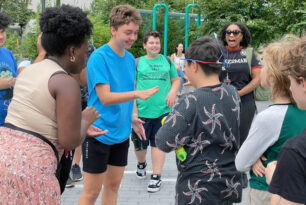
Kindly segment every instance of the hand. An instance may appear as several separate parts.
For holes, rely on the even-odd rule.
[[[172,107],[175,103],[176,99],[176,93],[172,91],[170,91],[167,96],[166,99],[167,105],[168,107]]]
[[[139,91],[141,90],[139,90],[135,91],[136,98],[138,98],[142,100],[146,100],[152,96],[153,94],[157,93],[159,89],[157,85],[156,87],[150,89],[144,90]]]
[[[265,174],[265,168],[262,163],[262,161],[266,161],[267,159],[263,156],[261,156],[252,166],[252,170],[256,176],[258,176],[263,177]]]
[[[133,116],[132,119],[132,127],[135,133],[136,133],[140,140],[146,140],[145,130],[144,129],[143,125],[145,122],[141,120],[136,116]]]
[[[266,180],[267,184],[270,184],[271,181],[276,167],[277,165],[277,161],[273,161],[268,164],[266,169],[265,170]]]
[[[95,137],[103,135],[107,133],[108,131],[109,130],[104,130],[104,131],[98,128],[93,126],[94,125],[90,125],[88,129],[87,130],[87,136]]]
[[[9,77],[9,78],[7,77],[11,74],[7,73],[6,74],[0,77],[0,89],[6,89],[14,86],[16,81],[16,78],[14,77]]]
[[[89,125],[88,126],[90,125],[95,121],[101,117],[99,114],[99,112],[92,106],[88,107],[86,107],[82,112],[82,120],[83,120],[87,121]]]
[[[185,83],[184,82],[183,86],[192,86],[191,82],[189,81]]]

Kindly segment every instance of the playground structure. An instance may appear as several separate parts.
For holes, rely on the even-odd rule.
[[[155,4],[155,6],[153,8],[153,18],[152,29],[155,30],[156,30],[156,18],[157,8],[160,7],[164,7],[165,11],[164,12],[164,55],[167,55],[167,49],[168,31],[168,6],[165,4]],[[196,8],[198,12],[197,17],[197,27],[200,27],[201,21],[201,17],[200,8],[198,4],[188,4],[185,10],[185,37],[184,35],[185,41],[185,51],[188,47],[189,33],[189,24],[190,20],[189,15],[189,9],[193,7],[195,7]],[[199,37],[198,35],[197,38]]]

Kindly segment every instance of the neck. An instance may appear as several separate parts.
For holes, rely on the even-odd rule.
[[[276,96],[272,98],[272,99],[273,104],[287,104],[291,103],[290,99],[288,97],[280,96]]]
[[[206,76],[205,80],[204,81],[203,76],[198,76],[198,77],[195,81],[194,85],[193,85],[195,88],[199,88],[203,87],[212,86],[219,84],[220,84],[219,76],[217,75],[214,75],[210,76]]]
[[[181,57],[182,56],[182,52],[180,51],[177,52],[177,57]]]
[[[146,58],[149,59],[154,59],[158,58],[158,54],[151,54],[147,53]]]
[[[67,68],[68,67],[64,60],[61,58],[55,56],[51,56],[49,54],[47,58],[53,61],[59,65],[61,67],[68,73],[70,73]]]
[[[112,39],[108,42],[108,44],[116,54],[122,57],[123,57],[125,53],[125,49],[118,45],[116,41],[115,42],[114,38],[110,38]]]

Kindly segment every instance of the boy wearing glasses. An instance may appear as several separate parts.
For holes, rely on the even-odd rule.
[[[188,49],[186,53],[185,72],[192,85],[197,89],[193,92],[183,95],[173,109],[156,135],[156,144],[158,148],[165,152],[169,152],[177,149],[183,146],[188,155],[184,162],[177,160],[177,167],[179,172],[176,185],[176,203],[180,205],[191,204],[215,204],[219,205],[237,203],[241,201],[241,174],[236,170],[234,161],[239,145],[239,124],[240,98],[236,90],[233,86],[220,83],[219,78],[219,74],[221,70],[221,65],[218,60],[221,53],[217,43],[209,37],[203,37],[196,40]]]

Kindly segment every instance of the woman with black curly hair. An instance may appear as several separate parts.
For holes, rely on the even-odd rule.
[[[225,47],[224,52],[224,59],[227,64],[223,68],[220,76],[220,80],[227,83],[233,85],[237,89],[239,94],[241,98],[240,123],[240,144],[241,146],[248,134],[256,109],[255,101],[253,91],[260,83],[260,63],[255,54],[253,49],[251,52],[252,58],[251,62],[248,62],[247,57],[247,48],[251,41],[251,37],[250,32],[246,26],[240,23],[228,23],[223,26],[220,33],[221,39]],[[248,182],[245,174],[243,180],[243,187],[246,187]]]
[[[46,50],[46,57],[43,61],[31,65],[20,74],[16,82],[12,101],[8,109],[8,113],[4,127],[0,127],[0,141],[1,145],[0,156],[0,201],[5,204],[9,202],[15,204],[39,204],[43,202],[47,204],[60,204],[60,187],[55,175],[57,167],[57,157],[55,151],[61,156],[64,150],[70,150],[80,145],[87,135],[94,136],[105,134],[101,130],[90,126],[100,116],[94,107],[87,108],[81,113],[81,100],[79,85],[70,75],[80,73],[81,69],[85,67],[87,49],[88,45],[87,38],[91,33],[92,25],[87,16],[80,8],[64,5],[60,7],[49,8],[41,15],[40,22],[42,47]],[[52,144],[55,148],[53,151]]]

